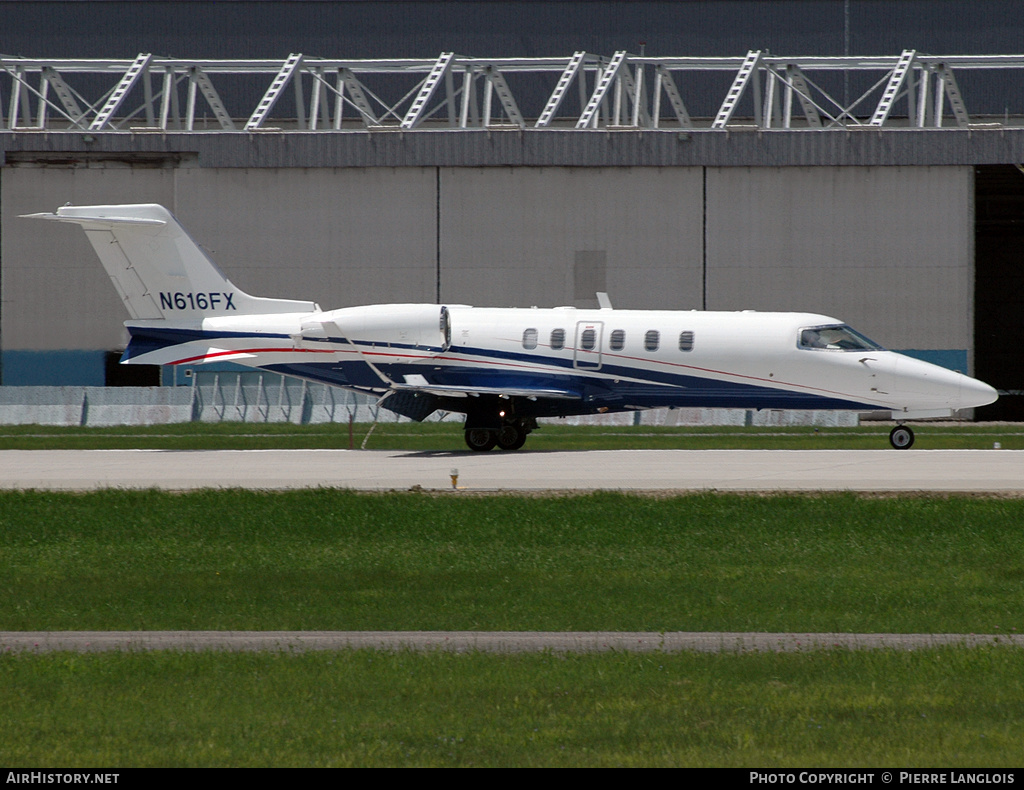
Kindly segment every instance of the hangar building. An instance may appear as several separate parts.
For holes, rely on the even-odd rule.
[[[381,302],[445,302],[495,306],[593,306],[595,291],[608,291],[617,308],[805,310],[838,316],[889,347],[976,375],[1006,394],[979,417],[1024,420],[1024,368],[1011,341],[1024,322],[1019,253],[1024,200],[1024,28],[1019,1],[860,0],[648,2],[280,2],[0,1],[4,22],[0,76],[0,384],[8,386],[138,384],[138,369],[112,364],[125,344],[123,308],[81,231],[17,218],[70,203],[160,202],[170,208],[238,286],[256,295],[314,299],[326,308]],[[143,383],[158,383],[166,373],[143,371]]]

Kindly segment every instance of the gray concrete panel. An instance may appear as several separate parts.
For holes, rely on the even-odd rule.
[[[161,168],[135,167],[114,163],[87,167],[4,167],[0,184],[0,265],[2,305],[0,312],[0,338],[4,350],[107,349],[123,348],[128,338],[121,324],[129,316],[80,227],[20,219],[18,215],[52,210],[69,202],[79,205],[140,202],[174,203],[174,170]]]
[[[2,349],[110,349],[124,347],[126,314],[80,229],[16,219],[18,214],[49,210],[65,203],[156,201],[168,205],[239,287],[257,295],[314,299],[325,308],[379,302],[434,301],[440,279],[442,300],[487,305],[594,305],[592,290],[607,290],[618,308],[699,309],[703,294],[703,168],[410,168],[266,169],[136,166],[110,162],[102,166],[46,167],[26,164],[4,168],[2,180]],[[972,180],[970,168],[863,168],[712,168],[707,171],[707,284],[709,309],[811,310],[837,315],[893,348],[970,349],[972,330]]]
[[[260,169],[217,169],[183,168],[177,172],[175,213],[193,237],[201,243],[237,286],[255,295],[315,300],[324,309],[375,303],[436,301],[436,170],[432,168]]]
[[[80,228],[19,219],[20,214],[50,211],[69,202],[80,205],[112,203],[157,202],[169,207],[240,289],[261,296],[310,298],[326,309],[366,303],[435,301],[436,293],[436,171],[432,168],[314,170],[159,168],[111,163],[86,167],[4,167],[2,182],[2,246],[0,252],[3,300],[1,342],[4,350],[121,349],[128,341],[121,323],[129,317]]]
[[[708,309],[808,310],[833,315],[852,324],[879,342],[894,348],[929,349],[968,349],[973,335],[973,259],[972,172],[970,168],[903,167],[865,168],[716,168],[708,170]]]
[[[0,387],[0,425],[80,425],[84,426],[149,425],[189,422],[193,414],[193,393],[190,387],[40,387],[25,386],[21,387]]]
[[[490,306],[597,306],[592,287],[603,283],[616,307],[640,309],[689,309],[701,306],[701,271],[702,173],[700,168],[519,168],[465,168],[441,170],[441,279],[443,300]]]

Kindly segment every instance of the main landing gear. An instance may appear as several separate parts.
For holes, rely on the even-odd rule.
[[[481,428],[473,428],[465,431],[465,441],[470,450],[482,452],[491,450],[496,446],[503,450],[510,451],[518,450],[524,445],[527,436],[535,426],[535,422],[520,419],[504,423],[497,431]]]
[[[476,428],[465,431],[465,440],[467,445],[471,450],[481,452],[490,450],[497,444],[497,432],[485,429]]]
[[[890,442],[893,448],[898,449],[908,449],[914,444],[914,433],[911,428],[904,425],[898,425],[892,429],[889,438]]]

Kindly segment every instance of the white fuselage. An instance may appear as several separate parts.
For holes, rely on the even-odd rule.
[[[801,344],[803,329],[842,326],[836,319],[819,314],[795,313],[478,308],[456,305],[378,305],[312,313],[213,317],[180,324],[181,340],[138,354],[125,354],[134,363],[182,364],[229,361],[363,390],[382,391],[403,387],[453,399],[500,393],[542,401],[557,392],[554,413],[581,413],[667,406],[725,406],[752,408],[840,408],[889,411],[906,418],[943,415],[994,401],[996,394],[990,386],[962,374],[871,345],[852,347]],[[128,321],[133,336],[144,336],[149,328],[167,330],[168,321]]]
[[[133,319],[126,323],[132,338],[121,362],[163,365],[232,362],[381,396],[384,407],[419,421],[437,409],[466,413],[466,442],[473,450],[518,449],[539,417],[667,407],[703,407],[876,410],[889,412],[898,420],[951,415],[955,410],[985,405],[997,399],[996,391],[979,380],[883,349],[830,316],[806,313],[782,313],[612,310],[605,294],[599,294],[600,310],[476,308],[462,305],[386,304],[322,311],[315,302],[252,296],[237,288],[213,263],[166,208],[156,204],[66,206],[29,217],[81,226]],[[897,429],[889,438],[894,447],[909,447],[914,440],[910,430]]]

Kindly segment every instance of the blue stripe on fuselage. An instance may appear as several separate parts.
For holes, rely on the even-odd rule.
[[[266,338],[288,338],[287,334],[263,333],[255,334],[247,332],[213,332],[195,329],[160,327],[141,327],[129,325],[130,341],[121,358],[122,362],[156,351],[191,342],[233,338],[251,338],[255,340]]]
[[[431,361],[430,382],[439,386],[523,389],[562,389],[580,393],[580,402],[560,401],[559,412],[589,413],[600,408],[615,410],[631,407],[679,406],[734,408],[841,409],[874,409],[878,406],[833,396],[783,390],[763,385],[729,381],[662,370],[650,370],[610,362],[612,355],[605,353],[601,369],[593,371],[574,368],[570,349],[563,357],[471,347],[434,348],[356,341],[363,350],[414,351],[439,355]],[[194,329],[128,326],[132,339],[122,358],[123,362],[151,352],[193,341],[251,338],[257,344],[265,338],[287,339],[287,334],[210,331]],[[277,363],[260,367],[280,373],[338,386],[381,388],[382,381],[362,359],[351,358],[323,363]],[[424,363],[380,362],[376,367],[396,381],[404,381],[404,375],[424,374]],[[484,359],[479,364],[543,364],[548,370],[503,370],[499,368],[471,366],[473,357]],[[350,345],[344,337],[312,340],[318,344]],[[455,355],[471,365],[451,365],[449,355]]]

